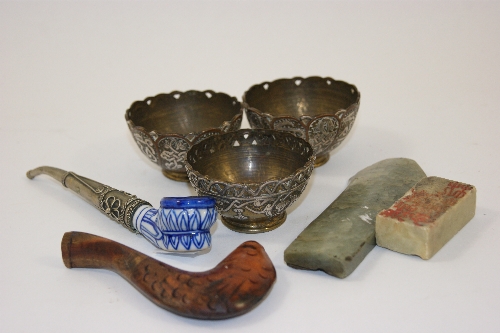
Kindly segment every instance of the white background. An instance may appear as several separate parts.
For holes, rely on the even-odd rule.
[[[500,286],[499,170],[500,40],[500,2],[402,1],[398,2],[240,1],[83,2],[0,2],[0,89],[1,217],[0,331],[5,332],[198,332],[203,331],[278,332],[500,332]],[[157,206],[161,197],[195,195],[190,185],[169,180],[137,149],[123,117],[131,103],[162,92],[211,89],[239,97],[253,84],[285,77],[328,76],[355,84],[361,92],[361,105],[353,130],[327,164],[315,170],[303,197],[288,210],[288,219],[282,227],[265,234],[250,235],[231,232],[218,220],[210,253],[192,258],[157,254],[152,245],[113,222],[48,176],[26,179],[25,171],[46,164],[69,170],[139,196]],[[282,252],[345,188],[348,178],[367,166],[389,157],[414,158],[428,175],[435,175],[477,186],[477,216],[429,261],[376,247],[348,278],[341,280],[321,272],[295,270],[285,265]],[[110,238],[176,267],[194,271],[209,270],[241,243],[252,238],[264,246],[277,269],[277,280],[270,294],[257,308],[242,317],[221,321],[204,321],[182,318],[155,306],[115,273],[102,270],[64,268],[59,245],[64,231],[86,231]]]

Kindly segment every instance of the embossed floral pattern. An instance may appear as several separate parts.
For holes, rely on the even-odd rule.
[[[315,119],[311,122],[308,128],[308,135],[309,141],[314,148],[317,155],[325,154],[330,151],[335,143],[335,138],[337,135],[339,128],[339,121],[336,117],[332,116],[326,116]]]
[[[157,163],[158,159],[157,159],[156,155],[152,138],[148,135],[147,134],[140,131],[134,131],[133,136],[137,144],[140,149],[152,162]]]
[[[102,204],[105,214],[110,215],[115,219],[117,219],[120,217],[122,208],[121,205],[121,201],[113,196],[109,196],[104,200]]]
[[[182,138],[174,137],[164,137],[158,141],[159,150],[162,161],[162,167],[169,170],[175,170],[184,169],[184,163],[186,156],[187,152],[191,146],[189,142]]]

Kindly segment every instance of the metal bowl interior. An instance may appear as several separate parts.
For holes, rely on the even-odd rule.
[[[201,174],[205,175],[211,179],[216,179],[224,182],[235,183],[261,183],[271,179],[278,179],[287,177],[306,164],[308,157],[283,148],[270,145],[260,146],[254,145],[240,145],[217,151],[192,164],[193,168]]]
[[[312,171],[315,157],[312,147],[307,142],[288,133],[271,130],[262,130],[242,129],[206,139],[195,145],[187,152],[186,167],[191,183],[200,195],[207,195],[215,198],[222,221],[232,230],[250,233],[268,231],[276,228],[286,220],[285,209],[300,196],[306,185]]]
[[[200,91],[189,91],[184,93],[179,92],[175,92],[168,94],[160,94],[154,97],[147,98],[146,100],[133,103],[131,107],[126,114],[126,118],[132,122],[135,126],[143,127],[147,132],[155,131],[158,135],[172,133],[186,135],[190,133],[197,133],[209,129],[221,127],[225,121],[229,121],[234,117],[241,113],[240,104],[235,98],[223,93],[217,93],[210,91],[198,92]]]

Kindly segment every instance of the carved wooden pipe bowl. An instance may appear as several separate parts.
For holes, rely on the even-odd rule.
[[[78,232],[66,232],[63,237],[61,245],[63,261],[67,268],[100,268],[114,271],[125,279],[155,304],[178,315],[198,319],[225,319],[241,315],[253,309],[269,292],[276,278],[276,272],[274,266],[261,245],[253,240],[243,243],[212,269],[204,272],[190,272],[181,270],[168,265],[111,240],[90,234]]]

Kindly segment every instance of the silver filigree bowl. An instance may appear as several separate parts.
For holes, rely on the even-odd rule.
[[[314,149],[317,157],[315,167],[325,164],[329,159],[329,153],[341,144],[348,134],[352,127],[358,111],[360,100],[360,93],[354,85],[341,81],[337,81],[331,78],[311,77],[306,78],[297,77],[290,79],[281,79],[271,82],[265,82],[251,87],[244,95],[242,104],[251,127],[258,128],[272,129],[289,132],[309,142]]]
[[[185,160],[187,152],[193,145],[208,137],[239,129],[241,125],[242,115],[241,103],[235,98],[223,93],[217,93],[210,90],[201,92],[192,90],[184,92],[175,91],[168,94],[161,94],[134,102],[126,112],[125,118],[134,139],[142,152],[153,162],[160,166],[164,175],[171,179],[179,181],[188,181],[185,169]]]
[[[286,219],[286,210],[304,191],[314,167],[315,156],[311,144],[289,133],[272,130],[258,129],[243,129],[208,138],[194,145],[187,153],[186,168],[191,183],[199,195],[213,197],[216,201],[216,207],[224,224],[232,230],[247,233],[256,233],[270,231],[280,226]]]

